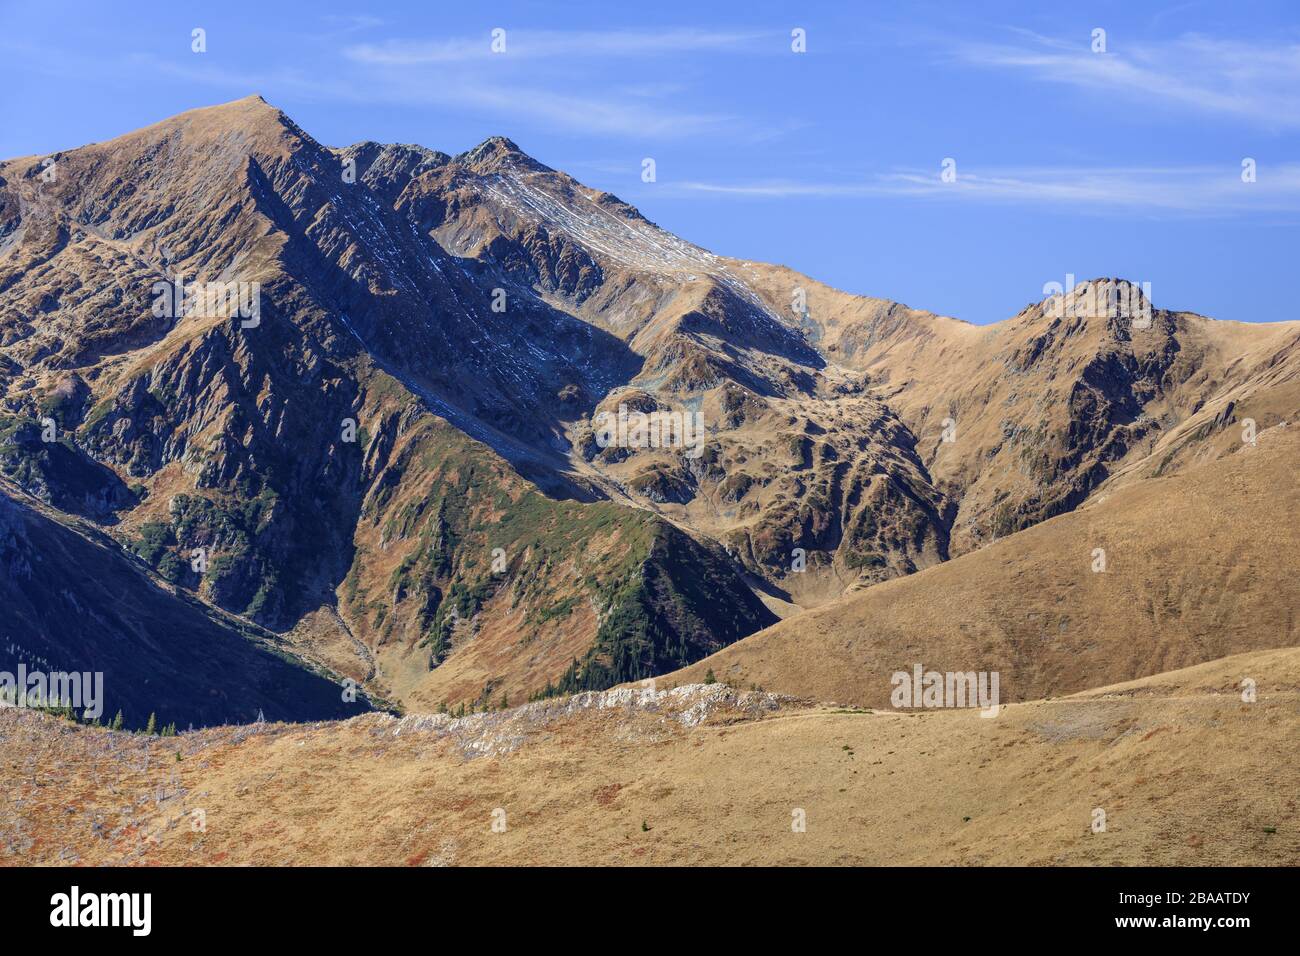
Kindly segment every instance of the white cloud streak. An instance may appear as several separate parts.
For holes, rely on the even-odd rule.
[[[723,52],[755,49],[756,42],[771,36],[760,33],[676,29],[655,32],[626,31],[603,32],[591,31],[548,31],[506,30],[506,51],[502,54],[492,54],[490,34],[441,40],[391,40],[380,43],[354,45],[343,51],[350,60],[374,65],[403,66],[452,63],[487,59],[491,57],[537,59],[613,57],[646,57],[705,51]]]
[[[1257,167],[1257,182],[1242,182],[1240,168],[1207,166],[1086,168],[1027,167],[969,172],[959,169],[956,182],[943,182],[938,171],[903,171],[873,175],[856,182],[820,182],[779,180],[744,183],[713,183],[694,181],[659,185],[680,195],[759,200],[894,197],[936,201],[993,203],[1052,207],[1099,214],[1159,212],[1204,216],[1300,211],[1300,164]]]
[[[428,83],[415,76],[397,75],[376,76],[361,82],[309,77],[295,71],[281,70],[271,74],[251,74],[234,71],[160,64],[152,68],[186,80],[240,92],[288,90],[305,99],[329,99],[355,103],[388,103],[410,107],[434,107],[451,110],[488,112],[511,121],[545,121],[549,126],[579,132],[622,136],[639,139],[670,139],[721,131],[738,131],[741,123],[731,115],[672,109],[655,104],[643,98],[564,93],[539,86],[485,79],[479,76],[443,77],[439,83]]]
[[[513,122],[537,122],[578,133],[663,140],[723,132],[743,135],[742,124],[735,116],[676,105],[671,101],[690,92],[680,80],[633,83],[607,88],[589,84],[575,87],[570,67],[575,62],[605,58],[651,58],[703,52],[722,53],[761,50],[764,42],[777,36],[758,32],[681,29],[646,31],[554,31],[518,29],[506,31],[504,54],[492,53],[492,33],[435,40],[394,39],[345,47],[343,57],[364,76],[357,94],[378,101],[489,113]]]
[[[950,48],[957,61],[980,67],[1024,72],[1044,81],[1063,84],[1084,90],[1201,113],[1232,117],[1267,128],[1288,129],[1300,126],[1300,44],[1246,42],[1189,34],[1170,41],[1125,43],[1121,37],[1110,37],[1106,53],[1093,53],[1087,41],[1068,43],[1024,31],[1016,31],[1025,42],[1013,44],[957,42]]]

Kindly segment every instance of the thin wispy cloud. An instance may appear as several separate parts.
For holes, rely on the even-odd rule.
[[[719,52],[753,50],[760,40],[773,36],[755,32],[735,32],[681,29],[662,31],[544,31],[512,30],[506,32],[504,57],[532,59],[546,58],[619,57],[646,57],[706,51]],[[414,40],[396,39],[383,42],[350,46],[343,53],[356,62],[392,66],[404,66],[461,62],[493,58],[491,34],[478,36],[433,40]]]
[[[532,120],[543,119],[550,124],[578,132],[612,134],[637,138],[676,138],[717,131],[735,123],[733,117],[651,105],[641,100],[571,94],[520,84],[501,84],[486,82],[467,82],[433,91],[408,89],[403,96],[456,109],[468,108],[491,111],[501,116]]]
[[[670,108],[639,97],[628,96],[568,93],[533,85],[483,79],[477,76],[444,78],[441,83],[433,84],[402,76],[375,77],[361,84],[340,79],[323,80],[283,68],[269,74],[253,74],[213,68],[158,64],[154,69],[185,80],[244,94],[253,89],[288,91],[305,100],[325,99],[360,104],[371,103],[488,113],[500,117],[504,125],[542,120],[551,128],[641,139],[673,139],[738,128],[738,121],[731,115]]]
[[[951,51],[959,61],[976,66],[1022,72],[1041,80],[1138,101],[1242,119],[1259,125],[1278,129],[1300,127],[1300,44],[1249,42],[1189,34],[1166,42],[1127,41],[1122,37],[1108,37],[1108,53],[1093,52],[1086,38],[1070,43],[1018,29],[1018,43],[956,42]]]
[[[660,140],[721,133],[742,134],[740,121],[733,115],[701,109],[697,100],[687,103],[690,87],[677,78],[661,79],[652,77],[617,85],[575,80],[574,63],[586,63],[577,73],[599,71],[599,61],[755,50],[775,35],[757,32],[692,29],[621,31],[554,31],[518,29],[505,32],[505,53],[492,53],[492,33],[435,40],[394,39],[345,47],[341,55],[364,79],[362,94],[377,100],[499,115],[504,125],[539,122],[576,133]]]
[[[344,15],[328,14],[323,17],[324,22],[343,29],[352,30],[372,28],[385,25],[386,21],[380,18],[368,15]]]
[[[1026,167],[968,172],[959,169],[956,181],[944,183],[938,171],[910,170],[876,174],[858,181],[766,181],[742,183],[714,183],[694,181],[660,185],[680,195],[709,195],[721,198],[780,200],[891,197],[938,201],[995,203],[1051,207],[1098,214],[1153,212],[1201,215],[1229,215],[1263,211],[1300,212],[1300,163],[1259,168],[1256,182],[1242,182],[1240,168],[1207,166],[1086,168]]]
[[[377,29],[386,25],[387,21],[374,16],[361,14],[353,15],[328,14],[322,17],[321,21],[327,29],[314,35],[317,40],[331,40],[338,41],[345,37],[369,30]]]

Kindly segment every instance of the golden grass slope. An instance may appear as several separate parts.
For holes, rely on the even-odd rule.
[[[921,664],[937,671],[999,671],[1002,700],[1022,700],[1064,694],[1252,650],[1298,645],[1297,610],[1300,606],[1300,484],[1297,479],[1300,426],[1294,423],[1260,431],[1255,447],[1238,443],[1235,454],[1169,477],[1153,479],[1106,494],[1080,508],[950,561],[783,621],[662,680],[668,685],[701,681],[710,669],[721,682],[849,704],[888,706],[892,673]],[[1105,572],[1093,572],[1097,549],[1104,550]]]
[[[992,720],[966,709],[920,713],[848,711],[710,686],[659,693],[652,704],[615,691],[464,718],[367,716],[340,723],[223,728],[158,739],[75,727],[29,712],[0,709],[0,751],[6,784],[0,791],[0,863],[461,865],[466,864],[1032,864],[1295,864],[1300,861],[1295,740],[1300,727],[1300,648],[1255,652],[1062,699],[1008,705]],[[1258,699],[1246,704],[1237,689],[1244,675],[1258,680]],[[796,809],[806,816],[806,833],[791,828]],[[1092,830],[1097,809],[1105,811],[1105,832]]]

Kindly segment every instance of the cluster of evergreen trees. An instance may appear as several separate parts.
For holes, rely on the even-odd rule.
[[[88,718],[83,714],[79,714],[72,705],[61,703],[43,703],[29,698],[26,709],[35,710],[62,719],[92,727],[105,726],[112,731],[121,731],[125,729],[123,711],[119,709],[115,716],[106,724],[102,724],[98,717]],[[159,729],[156,714],[151,712],[143,732],[146,736],[173,737],[177,735],[177,728],[174,722],[168,724]]]

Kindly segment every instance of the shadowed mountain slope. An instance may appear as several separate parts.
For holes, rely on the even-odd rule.
[[[352,695],[356,703],[345,702],[344,687],[296,663],[275,635],[230,616],[217,613],[184,592],[163,585],[103,535],[79,533],[0,489],[0,598],[6,610],[0,632],[5,670],[14,675],[19,662],[30,672],[102,672],[101,722],[108,724],[120,710],[126,727],[143,728],[152,713],[161,726],[170,723],[185,726],[254,721],[260,714],[269,720],[316,720],[346,717],[370,708],[364,698]]]

